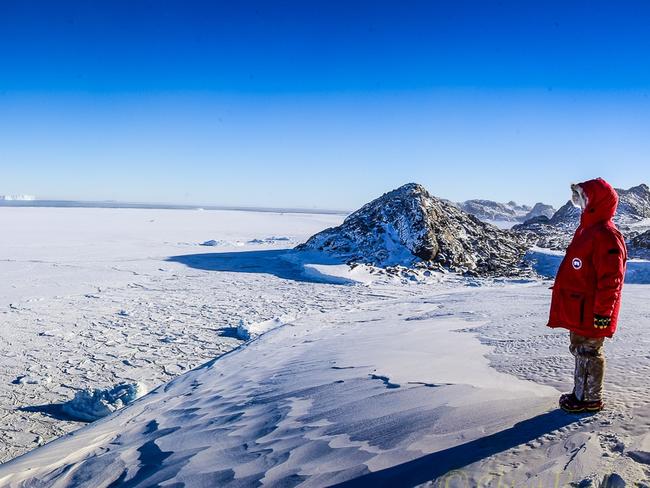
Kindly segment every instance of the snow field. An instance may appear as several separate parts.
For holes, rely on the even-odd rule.
[[[211,211],[80,209],[0,209],[0,225],[15,231],[0,234],[0,270],[7,279],[0,286],[0,410],[3,462],[82,426],[62,408],[80,390],[81,406],[98,405],[89,389],[108,389],[121,382],[142,382],[155,390],[106,418],[0,466],[0,486],[95,486],[118,481],[137,487],[178,480],[190,486],[232,486],[253,484],[321,486],[336,483],[358,486],[395,486],[397,481],[438,487],[454,469],[462,472],[462,483],[492,482],[518,486],[552,486],[557,478],[581,486],[600,486],[606,475],[632,486],[650,478],[649,391],[650,358],[647,328],[650,311],[646,285],[625,285],[620,330],[607,344],[606,411],[595,416],[569,416],[555,410],[558,393],[570,390],[572,369],[565,331],[545,329],[551,282],[464,279],[444,274],[421,276],[405,270],[392,277],[364,265],[352,269],[320,259],[306,260],[286,251],[287,241],[265,242],[269,236],[290,236],[298,241],[341,220],[338,216]],[[559,258],[553,255],[542,262],[551,269]],[[637,275],[646,273],[648,263],[639,262]],[[199,246],[210,239],[226,244]]]

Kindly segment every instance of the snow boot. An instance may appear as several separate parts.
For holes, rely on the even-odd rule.
[[[559,404],[560,408],[565,411],[571,413],[582,413],[586,412],[591,413],[595,413],[601,411],[604,407],[602,400],[590,401],[585,401],[577,399],[573,392],[568,394],[564,394],[560,397]]]

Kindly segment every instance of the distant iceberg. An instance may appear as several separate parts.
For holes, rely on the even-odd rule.
[[[32,195],[0,195],[0,201],[32,201],[36,200],[36,197]]]

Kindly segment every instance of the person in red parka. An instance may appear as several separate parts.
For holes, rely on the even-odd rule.
[[[560,408],[570,412],[600,411],[604,407],[602,395],[605,360],[603,349],[604,338],[613,336],[616,331],[627,258],[627,251],[623,236],[612,222],[618,203],[618,194],[602,177],[577,184],[571,185],[573,203],[582,209],[580,223],[561,263],[552,290],[552,297],[548,327],[564,327],[570,331],[570,351],[575,357],[574,391],[560,396]]]

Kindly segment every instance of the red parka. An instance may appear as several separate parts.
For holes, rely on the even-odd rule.
[[[612,221],[618,204],[618,194],[604,179],[598,178],[580,184],[587,199],[587,205],[582,214],[580,224],[561,264],[553,286],[552,299],[548,326],[566,328],[583,336],[590,337],[611,337],[616,329],[627,258],[627,251],[623,237]],[[603,329],[594,327],[594,315],[611,319],[609,326]]]

